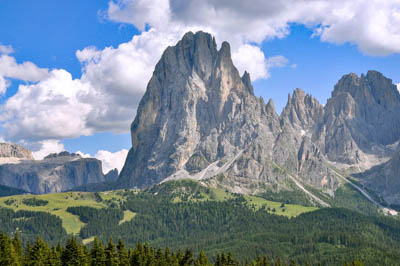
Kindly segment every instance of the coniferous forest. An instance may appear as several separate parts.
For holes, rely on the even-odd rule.
[[[4,266],[9,265],[17,266],[21,265],[82,266],[88,265],[99,266],[126,266],[130,265],[135,266],[147,266],[151,265],[168,266],[187,266],[191,265],[202,266],[214,265],[219,266],[249,265],[262,266],[300,265],[293,260],[287,261],[277,258],[273,261],[265,256],[258,256],[254,259],[243,262],[235,259],[232,253],[226,253],[222,252],[217,255],[215,259],[211,261],[202,249],[197,255],[193,254],[191,250],[187,249],[183,251],[180,249],[175,252],[170,250],[167,246],[165,249],[151,247],[147,244],[138,243],[133,249],[126,248],[124,243],[120,240],[115,244],[111,238],[104,246],[96,237],[91,247],[89,248],[79,243],[74,237],[67,240],[65,245],[59,245],[51,247],[38,236],[32,244],[28,242],[24,249],[18,233],[11,239],[4,233],[0,235],[0,265]],[[361,261],[356,260],[349,263],[342,264],[358,266],[364,265]],[[307,261],[304,265],[310,265]]]

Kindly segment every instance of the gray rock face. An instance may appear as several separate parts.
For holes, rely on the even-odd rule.
[[[325,106],[298,88],[289,96],[287,104],[280,116],[276,113],[273,101],[269,100],[266,105],[262,98],[255,97],[249,73],[245,72],[241,78],[231,59],[229,44],[224,42],[218,51],[213,36],[202,32],[194,33],[188,32],[176,46],[167,48],[157,65],[138,108],[137,115],[131,126],[132,146],[123,169],[117,182],[119,187],[146,187],[169,179],[192,178],[216,185],[221,185],[235,192],[244,193],[255,193],[263,189],[291,189],[296,186],[304,191],[304,187],[322,188],[331,195],[340,184],[331,166],[351,172],[362,172],[382,163],[367,173],[360,173],[366,186],[394,202],[400,202],[400,192],[397,188],[400,183],[396,175],[399,162],[397,152],[400,134],[400,94],[392,81],[375,70],[359,77],[353,73],[343,76],[335,86],[331,97]],[[391,183],[397,184],[390,188]]]
[[[400,204],[400,154],[398,151],[390,160],[385,163],[375,166],[365,172],[361,173],[355,175],[363,185],[375,191],[386,203],[391,204]]]
[[[0,157],[7,157],[5,158],[12,157],[21,159],[32,160],[33,160],[32,152],[26,149],[21,146],[16,144],[4,143],[0,143]]]
[[[58,154],[52,154],[39,161],[31,160],[24,160],[17,163],[0,165],[0,184],[25,190],[29,192],[38,194],[45,193],[59,192],[71,189],[71,188],[85,184],[92,183],[104,182],[105,180],[102,170],[101,161],[91,158],[82,158],[76,154],[71,154],[67,152],[63,152]]]
[[[117,170],[116,168],[111,170],[106,174],[104,176],[105,182],[115,182],[118,178],[119,174],[118,172],[118,168]]]
[[[313,138],[331,161],[347,164],[356,164],[370,160],[366,154],[372,154],[377,156],[384,155],[390,151],[385,151],[385,145],[391,144],[399,140],[400,134],[400,96],[395,85],[392,84],[392,80],[385,78],[381,73],[374,71],[369,71],[366,76],[362,75],[359,77],[353,73],[344,76],[336,85],[331,97],[324,108],[325,112],[323,120],[318,126]]]
[[[322,120],[323,108],[315,99],[298,89],[289,100],[288,105],[280,118],[277,114],[271,99],[266,105],[263,99],[255,97],[251,83],[250,76],[246,71],[242,78],[232,63],[229,44],[224,42],[219,51],[211,35],[201,32],[195,34],[188,32],[176,46],[167,48],[157,65],[138,108],[137,115],[131,127],[132,137],[132,146],[118,181],[120,187],[146,187],[169,178],[190,177],[203,180],[217,179],[232,190],[245,193],[255,192],[261,186],[273,184],[283,186],[291,182],[290,176],[308,184],[333,189],[338,185],[335,176],[324,164],[324,156],[310,140],[316,121]]]

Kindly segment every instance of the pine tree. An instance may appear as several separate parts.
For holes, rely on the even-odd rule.
[[[162,249],[160,247],[156,252],[155,256],[156,264],[159,266],[164,266],[168,265],[167,261],[165,257],[165,255]]]
[[[68,239],[64,250],[61,257],[63,266],[75,266],[88,265],[87,254],[85,254],[85,250],[80,246],[75,238],[70,238],[72,239]]]
[[[131,260],[131,265],[137,266],[138,265],[144,265],[144,249],[141,243],[138,243],[135,248],[132,255]]]
[[[123,242],[120,238],[117,245],[117,249],[118,259],[119,265],[123,266],[124,265],[129,265],[129,256],[128,251],[127,251]]]
[[[91,265],[95,266],[100,265],[98,266],[106,265],[106,258],[104,250],[102,244],[97,237],[94,238],[93,247],[90,252],[91,264]]]
[[[47,260],[47,265],[56,266],[60,266],[62,265],[61,258],[61,254],[56,247],[52,247],[54,248],[51,248],[48,259]]]
[[[4,232],[0,236],[0,266],[7,266],[11,265],[14,266],[18,266],[19,264],[17,256],[13,246],[12,242]]]
[[[25,261],[25,265],[46,265],[49,257],[50,255],[50,250],[47,244],[46,244],[38,235],[34,244],[30,249],[27,255],[27,260]]]
[[[227,265],[234,265],[235,263],[234,258],[233,260],[233,256],[231,252],[228,253],[227,261]]]
[[[118,261],[117,256],[115,249],[115,246],[111,237],[110,238],[108,244],[105,249],[106,265],[109,266],[113,266],[118,265]]]
[[[18,261],[19,264],[22,264],[23,260],[23,252],[22,241],[21,241],[19,232],[17,231],[12,241],[14,248]]]
[[[195,265],[202,266],[207,266],[208,264],[208,260],[203,250],[201,250],[198,258],[195,264]]]
[[[267,257],[265,256],[264,255],[263,262],[263,266],[270,266],[270,264]]]
[[[276,261],[275,262],[275,266],[282,266],[282,262],[280,258],[278,257]]]

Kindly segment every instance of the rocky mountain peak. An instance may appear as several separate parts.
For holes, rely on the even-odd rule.
[[[272,100],[265,104],[262,98],[255,97],[249,73],[245,72],[242,77],[232,62],[230,48],[227,42],[222,43],[221,48],[217,50],[214,38],[205,32],[188,33],[174,46],[167,48],[157,65],[138,108],[136,117],[131,126],[132,146],[117,182],[120,187],[146,187],[164,180],[190,177],[195,179],[211,181],[226,175],[229,188],[243,192],[256,190],[263,181],[278,183],[287,176],[276,174],[276,165],[281,165],[289,171],[293,171],[314,183],[321,184],[318,180],[322,173],[329,179],[333,178],[326,167],[315,167],[314,153],[304,159],[300,170],[298,166],[298,150],[301,144],[300,130],[295,131],[292,127],[282,128]],[[297,89],[290,103],[293,115],[301,123],[308,123],[306,127],[311,127],[311,120],[315,120],[320,106],[312,97]],[[314,149],[311,144],[304,144],[303,151]],[[309,176],[303,175],[303,169],[307,169]],[[291,135],[296,132],[296,139]]]
[[[281,115],[283,122],[288,122],[293,125],[301,128],[307,130],[313,127],[318,120],[320,120],[323,114],[323,106],[314,98],[311,95],[307,94],[301,89],[297,88],[293,93],[294,96],[288,95],[288,101]]]
[[[61,151],[63,152],[56,153],[52,153],[43,158],[46,159],[52,159],[65,157],[74,158],[82,158],[79,154],[75,153],[71,153],[67,151]]]
[[[385,110],[396,108],[400,105],[400,95],[395,84],[394,86],[391,79],[387,78],[381,73],[377,71],[369,70],[366,75],[362,74],[359,78],[354,72],[343,76],[335,86],[332,95],[332,99],[343,93],[348,93],[353,98],[363,102],[369,105],[378,105]]]
[[[28,160],[33,160],[32,152],[29,150],[19,145],[10,143],[0,143],[0,157],[2,157],[6,158],[10,157]]]
[[[266,109],[267,113],[274,114],[276,114],[276,110],[274,102],[272,99],[269,99],[268,103],[266,105]]]
[[[337,83],[334,87],[331,97],[332,98],[336,97],[338,94],[347,92],[353,95],[356,87],[357,89],[360,85],[361,80],[356,73],[350,73],[348,74],[342,76],[342,77]]]
[[[129,160],[135,160],[129,171],[125,166],[121,173],[121,180],[125,179],[129,182],[137,177],[140,182],[132,182],[138,185],[146,185],[141,182],[153,183],[155,178],[159,181],[182,168],[197,169],[214,161],[220,156],[231,155],[246,143],[246,138],[237,136],[237,141],[232,137],[219,147],[216,142],[205,148],[204,143],[216,141],[215,134],[219,134],[232,124],[239,123],[243,124],[244,119],[255,124],[264,107],[254,95],[249,73],[245,72],[241,78],[232,61],[230,47],[226,41],[222,43],[221,48],[217,50],[215,40],[210,34],[202,32],[193,33],[189,32],[174,46],[167,48],[157,65],[138,108],[137,115],[131,127],[132,137],[132,148],[128,156],[127,165]],[[246,114],[247,118],[242,118],[244,110],[253,110]],[[155,153],[148,151],[150,146]],[[230,143],[237,142],[238,147]],[[147,179],[143,176],[153,176]]]
[[[170,81],[170,79],[175,78],[175,74],[182,75],[190,75],[193,70],[203,79],[208,79],[216,60],[218,52],[215,40],[210,34],[199,31],[195,34],[191,32],[186,33],[180,41],[175,46],[171,46],[166,49],[155,68],[155,72],[164,75],[157,75],[160,81]]]
[[[365,81],[366,85],[371,91],[371,93],[376,103],[382,106],[386,110],[392,109],[400,106],[400,95],[397,89],[397,86],[393,84],[391,79],[385,77],[382,73],[375,71],[370,70],[365,77]]]
[[[332,96],[328,101],[324,109],[325,114],[322,123],[320,124],[316,133],[319,137],[322,151],[323,149],[330,160],[348,164],[368,164],[369,156],[379,158],[386,155],[384,148],[377,154],[375,147],[381,145],[386,145],[391,144],[399,140],[400,134],[400,96],[395,86],[392,81],[376,71],[368,71],[367,75],[362,74],[359,78],[354,72],[343,76],[335,86]]]
[[[245,71],[241,79],[242,79],[243,84],[248,88],[250,94],[254,95],[254,89],[251,83],[250,74],[246,71]]]

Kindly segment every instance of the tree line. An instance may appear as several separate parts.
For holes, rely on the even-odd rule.
[[[180,249],[176,252],[172,251],[167,247],[163,249],[151,247],[147,244],[138,243],[133,249],[127,248],[121,239],[115,244],[111,238],[105,246],[96,237],[90,248],[78,242],[76,238],[71,238],[67,240],[65,245],[58,245],[52,247],[38,236],[32,245],[29,241],[24,249],[18,233],[13,238],[9,238],[4,232],[0,236],[0,266],[31,266],[37,265],[60,266],[127,266],[212,266],[282,266],[286,265],[294,266],[298,265],[295,260],[285,261],[278,257],[275,261],[270,261],[266,256],[262,257],[259,256],[251,261],[241,262],[235,259],[231,253],[226,253],[222,252],[212,261],[208,258],[206,254],[201,250],[198,255],[194,255],[188,248],[184,252]],[[350,263],[345,263],[344,266],[363,266],[362,262],[357,260]],[[307,261],[304,265],[310,265]]]

